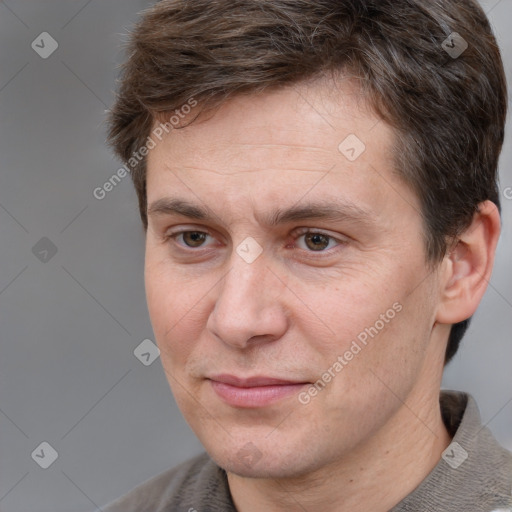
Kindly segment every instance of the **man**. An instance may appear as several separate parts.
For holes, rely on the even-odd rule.
[[[501,57],[485,15],[475,1],[431,0],[163,0],[147,11],[134,31],[118,97],[111,112],[109,140],[130,171],[137,191],[146,238],[145,283],[149,311],[164,370],[178,405],[207,452],[144,483],[106,508],[109,512],[218,511],[445,511],[512,510],[512,455],[499,445],[481,421],[474,399],[465,393],[439,391],[444,366],[453,356],[490,279],[500,227],[497,163],[503,139],[507,100]]]

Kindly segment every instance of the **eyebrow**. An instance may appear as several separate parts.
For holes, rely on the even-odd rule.
[[[351,202],[311,201],[295,205],[287,209],[277,208],[273,210],[262,219],[262,224],[270,227],[301,220],[317,219],[333,221],[350,221],[364,224],[368,224],[375,215]],[[208,206],[199,206],[184,199],[165,197],[154,201],[148,206],[147,213],[149,217],[172,215],[178,215],[196,220],[207,221],[220,218]]]

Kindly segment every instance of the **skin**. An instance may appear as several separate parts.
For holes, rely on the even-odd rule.
[[[147,196],[150,213],[146,242],[145,278],[148,309],[167,379],[184,417],[216,463],[226,470],[233,500],[239,511],[387,511],[412,491],[434,467],[451,440],[441,418],[438,398],[450,325],[471,315],[478,305],[490,275],[499,229],[499,215],[491,203],[483,203],[472,225],[451,248],[442,262],[433,266],[426,260],[420,206],[415,193],[394,173],[391,153],[394,132],[368,109],[351,83],[316,80],[257,95],[234,97],[212,114],[169,134],[148,154]],[[296,393],[264,407],[235,407],[224,402],[213,389],[210,376],[223,373],[244,377],[260,375],[311,383],[316,382],[330,367],[335,377],[305,405]],[[355,206],[368,214],[364,219],[349,216],[339,220],[305,219],[270,227],[262,221],[272,210],[319,200],[331,200]],[[331,367],[364,329],[372,326],[397,302],[402,309],[337,373]],[[180,198],[214,211],[211,220],[191,219],[181,215],[150,211],[156,200],[166,197]],[[349,161],[337,148],[349,134],[355,134],[367,147],[355,161]],[[244,260],[235,250],[249,236],[264,250],[251,264]],[[298,229],[303,228],[331,237],[311,240]],[[190,232],[207,233],[198,241]],[[172,237],[179,229],[190,234]]]

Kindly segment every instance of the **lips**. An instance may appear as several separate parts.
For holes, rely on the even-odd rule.
[[[210,377],[208,379],[213,389],[219,398],[228,404],[234,407],[249,408],[254,408],[266,406],[288,397],[299,392],[301,388],[311,383],[302,381],[301,382],[285,380],[266,376],[257,376],[246,378],[242,378],[231,375],[223,374]]]

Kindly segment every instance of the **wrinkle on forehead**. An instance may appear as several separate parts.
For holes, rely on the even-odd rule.
[[[215,169],[193,166],[181,166],[178,168],[166,165],[166,169],[174,174],[180,171],[194,171],[205,172],[222,176],[236,176],[242,174],[248,174],[262,172],[267,172],[276,173],[289,172],[293,173],[300,172],[305,172],[325,174],[331,170],[333,166],[325,168],[313,169],[308,167],[303,169],[295,167],[293,168],[278,168],[266,167],[263,169],[259,169],[249,168],[238,171],[228,173]]]
[[[300,172],[326,172],[334,166],[339,160],[340,155],[336,147],[327,149],[320,147],[297,144],[250,144],[242,142],[223,142],[208,148],[195,148],[193,155],[189,155],[183,165],[164,160],[165,168],[172,171],[177,170],[202,171],[224,176],[246,173],[274,171],[275,172],[291,171]]]
[[[309,146],[305,146],[298,144],[256,144],[240,143],[234,142],[230,144],[233,146],[238,146],[244,148],[255,148],[270,149],[274,148],[291,149],[300,149],[306,151],[311,151],[326,152],[330,153],[331,152],[322,147]]]

